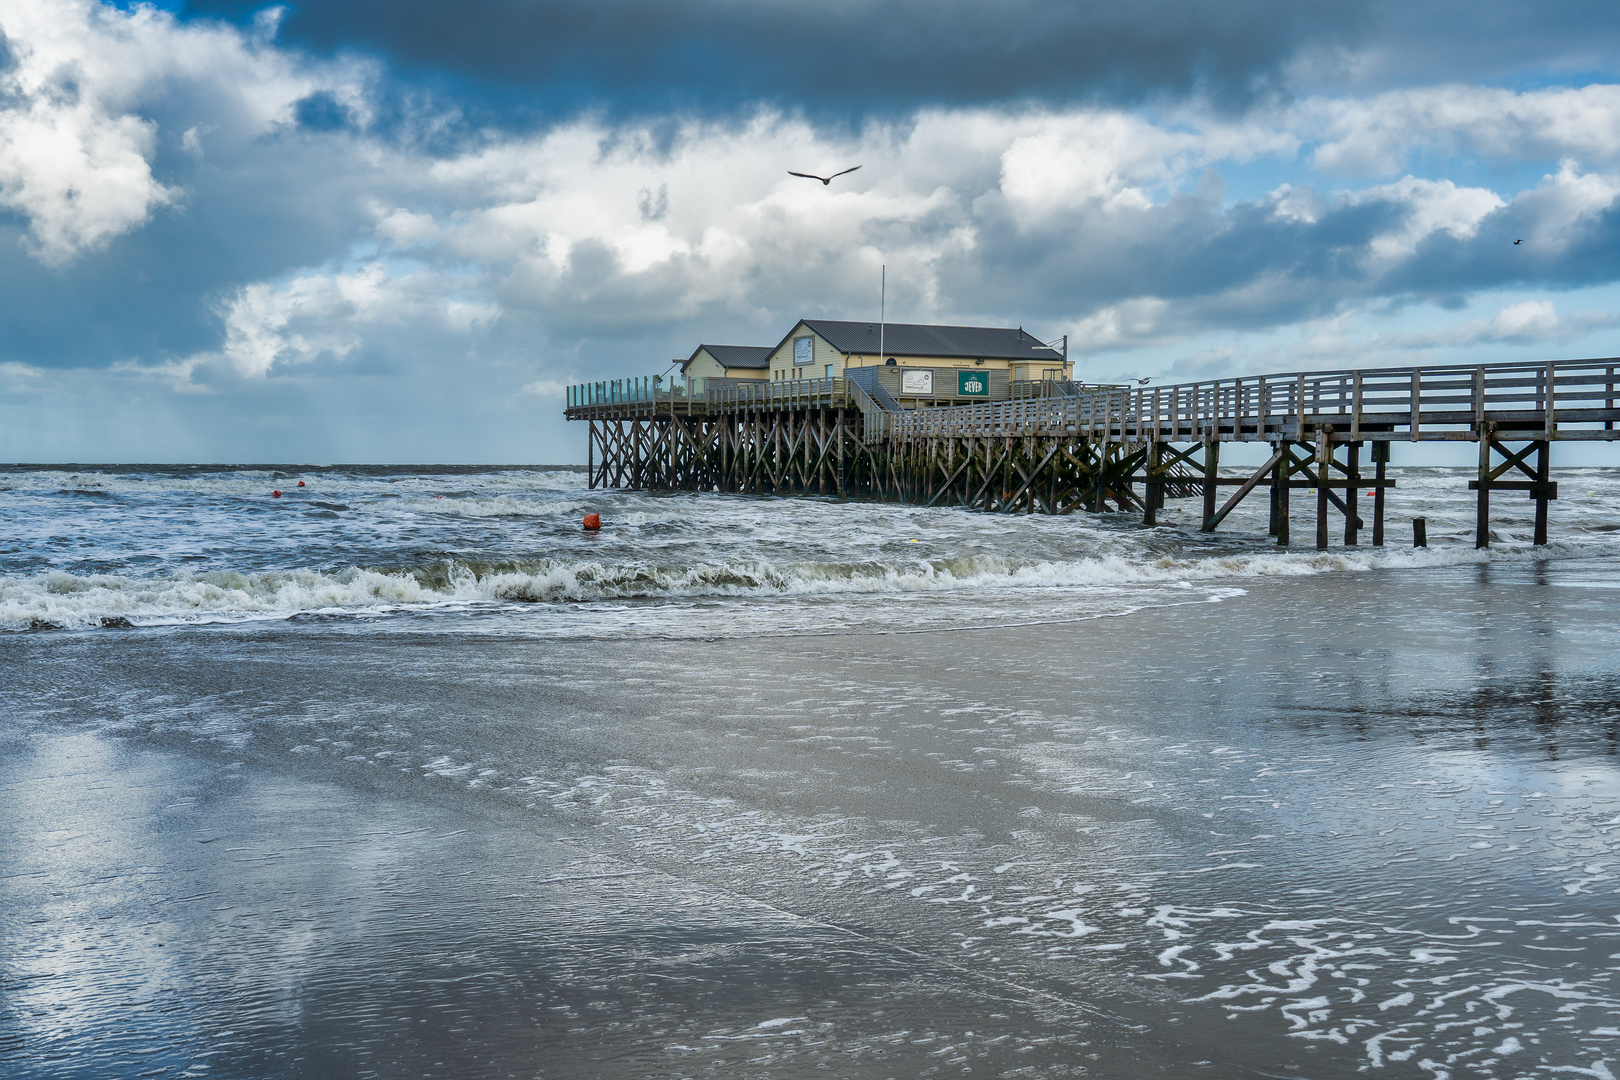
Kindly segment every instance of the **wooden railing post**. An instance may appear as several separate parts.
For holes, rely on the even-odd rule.
[[[1411,375],[1411,389],[1409,431],[1410,440],[1415,442],[1419,440],[1421,383],[1420,370],[1413,367]]]
[[[1358,371],[1353,374],[1353,386],[1351,408],[1351,443],[1357,445],[1360,441],[1360,426],[1363,396],[1363,375]]]
[[[1545,402],[1545,429],[1544,440],[1550,441],[1555,438],[1556,430],[1555,371],[1555,362],[1548,361],[1545,368],[1546,389]]]
[[[1302,373],[1297,376],[1296,397],[1296,441],[1305,443],[1305,397],[1306,375]]]

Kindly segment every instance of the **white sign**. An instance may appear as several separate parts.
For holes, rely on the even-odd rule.
[[[802,367],[811,365],[813,361],[813,340],[807,337],[795,339],[794,344],[794,365]]]
[[[933,395],[933,371],[929,369],[902,369],[902,394]]]

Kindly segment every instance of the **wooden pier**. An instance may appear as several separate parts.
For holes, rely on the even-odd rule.
[[[1242,500],[1264,487],[1270,499],[1269,533],[1289,545],[1294,489],[1315,492],[1315,546],[1326,549],[1338,520],[1345,545],[1358,545],[1370,509],[1372,545],[1383,544],[1391,443],[1473,441],[1478,447],[1476,547],[1488,547],[1491,492],[1519,492],[1536,502],[1534,543],[1547,543],[1549,503],[1558,497],[1550,469],[1553,443],[1618,439],[1617,358],[1593,360],[1297,373],[1153,387],[1094,386],[1050,381],[1012,383],[1005,401],[900,410],[877,400],[852,378],[672,383],[656,378],[599,382],[569,388],[566,416],[587,423],[590,485],[604,487],[840,496],[1008,512],[1137,511],[1149,525],[1166,498],[1201,496],[1203,529],[1212,532]],[[1221,476],[1218,457],[1223,443],[1264,443],[1272,450],[1265,463],[1245,476]]]

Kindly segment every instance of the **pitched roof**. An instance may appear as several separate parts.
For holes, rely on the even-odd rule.
[[[883,348],[886,353],[912,356],[1025,360],[1062,363],[1063,355],[1020,328],[959,327],[915,324],[887,324],[882,329]],[[875,355],[879,352],[880,327],[877,322],[802,320],[805,324],[840,352]]]
[[[725,368],[767,369],[769,365],[769,356],[774,350],[774,346],[747,346],[702,344],[695,349],[691,357],[683,363],[683,369],[695,359],[698,351],[706,351]]]

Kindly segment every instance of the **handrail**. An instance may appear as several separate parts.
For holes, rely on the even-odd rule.
[[[893,417],[887,434],[898,439],[955,435],[1070,434],[1090,439],[1127,442],[1216,440],[1270,442],[1307,439],[1310,431],[1330,426],[1342,438],[1424,441],[1474,439],[1486,424],[1536,433],[1538,439],[1608,439],[1616,437],[1619,358],[1593,360],[1352,370],[1243,377],[1158,387],[1082,387],[1075,398],[1034,397],[998,402],[910,411]]]
[[[1154,387],[1069,384],[1001,401],[898,410],[845,377],[775,381],[642,378],[606,381],[568,387],[568,408],[660,405],[666,402],[713,409],[859,407],[868,441],[958,435],[1066,434],[1108,442],[1303,441],[1322,428],[1332,428],[1335,439],[1422,441],[1473,440],[1491,425],[1548,439],[1620,439],[1620,358],[1598,359],[1280,373]]]

